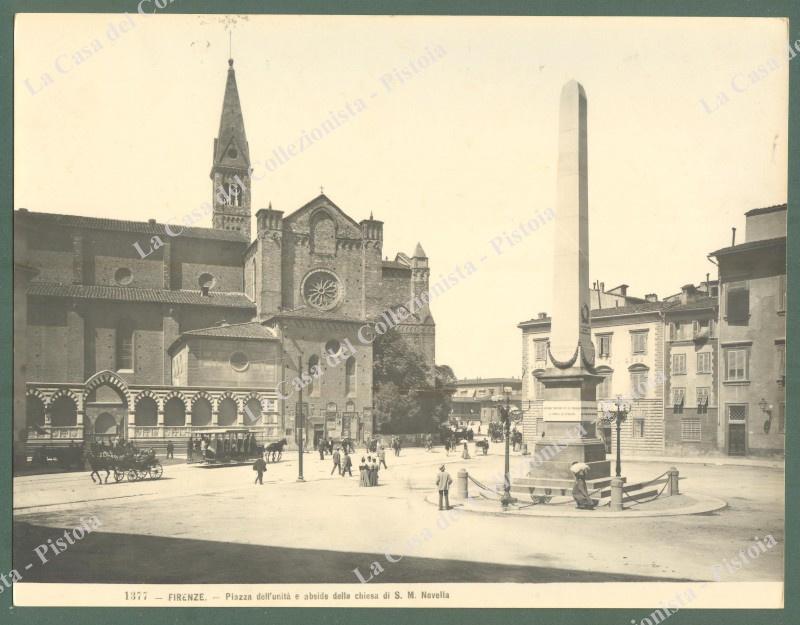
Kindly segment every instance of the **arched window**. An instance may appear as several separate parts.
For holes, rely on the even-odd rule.
[[[244,413],[245,413],[244,417],[245,425],[255,425],[260,423],[262,418],[262,407],[260,401],[255,398],[250,398],[245,405]]]
[[[241,187],[235,183],[227,183],[224,195],[224,204],[235,207],[241,207]]]
[[[77,407],[74,401],[70,397],[64,396],[60,396],[52,402],[50,406],[51,418],[51,423],[53,427],[66,427],[76,425],[77,421]]]
[[[212,407],[209,401],[203,397],[202,397],[195,400],[191,412],[191,426],[207,426],[211,424],[212,420]]]
[[[345,366],[345,392],[347,396],[354,395],[356,392],[356,360],[354,356],[350,356],[346,361]]]
[[[319,357],[316,355],[312,355],[308,361],[308,372],[312,377],[312,382],[307,387],[308,395],[316,397],[319,396],[319,385],[317,380],[314,376],[316,371],[319,366]]]
[[[38,397],[32,396],[28,396],[26,399],[26,426],[29,428],[38,428],[45,425],[45,407],[42,401]]]
[[[157,425],[157,419],[158,409],[156,401],[150,397],[143,397],[135,404],[135,426],[148,426],[152,427]]]
[[[134,347],[133,340],[134,334],[132,321],[126,319],[119,323],[116,330],[116,367],[117,371],[133,371],[133,351]]]
[[[336,252],[336,245],[335,224],[331,218],[326,215],[317,219],[312,227],[312,251],[316,254],[325,254],[334,255]]]
[[[178,397],[173,397],[164,404],[164,421],[166,426],[184,426],[186,423],[186,409],[183,400]]]
[[[227,397],[219,403],[218,412],[218,424],[221,426],[227,426],[236,424],[238,409],[236,402],[232,399]]]

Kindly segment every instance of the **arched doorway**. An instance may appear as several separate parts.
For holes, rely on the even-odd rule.
[[[100,413],[95,420],[94,427],[94,433],[96,437],[113,437],[117,435],[118,431],[116,420],[113,415],[107,412]]]

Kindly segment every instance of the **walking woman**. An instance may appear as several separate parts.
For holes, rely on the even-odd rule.
[[[362,457],[361,462],[359,466],[360,477],[360,481],[359,486],[364,487],[369,486],[368,479],[368,471],[367,473],[368,466],[365,457]]]

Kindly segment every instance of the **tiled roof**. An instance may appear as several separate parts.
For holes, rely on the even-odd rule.
[[[669,312],[700,310],[710,308],[714,308],[718,306],[718,298],[714,297],[701,297],[688,302],[685,304],[680,304],[679,302],[675,302],[676,305],[669,308]]]
[[[277,339],[276,334],[269,328],[258,322],[247,322],[238,324],[229,324],[188,331],[183,333],[184,335],[227,338],[256,339]]]
[[[247,244],[249,242],[245,236],[239,232],[222,230],[210,228],[187,227],[176,224],[171,224],[143,222],[61,214],[24,211],[17,210],[14,218],[23,220],[33,225],[81,228],[143,234],[148,235],[160,235],[166,239],[174,236],[239,242]],[[172,234],[165,229],[168,225]]]
[[[151,289],[97,285],[65,285],[34,282],[30,284],[27,291],[28,295],[85,299],[96,299],[122,301],[143,302],[211,306],[254,309],[255,305],[244,293],[212,292],[206,297],[200,291]]]
[[[786,236],[767,239],[765,239],[742,243],[737,245],[722,248],[711,253],[710,256],[719,256],[731,254],[763,248],[768,248],[777,245],[785,245],[786,241]]]
[[[277,319],[308,320],[334,321],[352,323],[364,323],[364,320],[357,318],[334,314],[310,308],[304,308],[297,310],[277,313],[271,316],[268,320]]]

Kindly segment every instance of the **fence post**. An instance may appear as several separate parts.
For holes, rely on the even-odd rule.
[[[464,499],[468,499],[468,472],[464,469],[460,469],[457,474],[457,495]]]
[[[671,467],[669,470],[669,496],[678,495],[679,493],[679,470],[675,467]]]
[[[622,478],[613,477],[611,481],[610,506],[610,510],[615,512],[623,510],[622,500],[623,496],[623,482]]]

